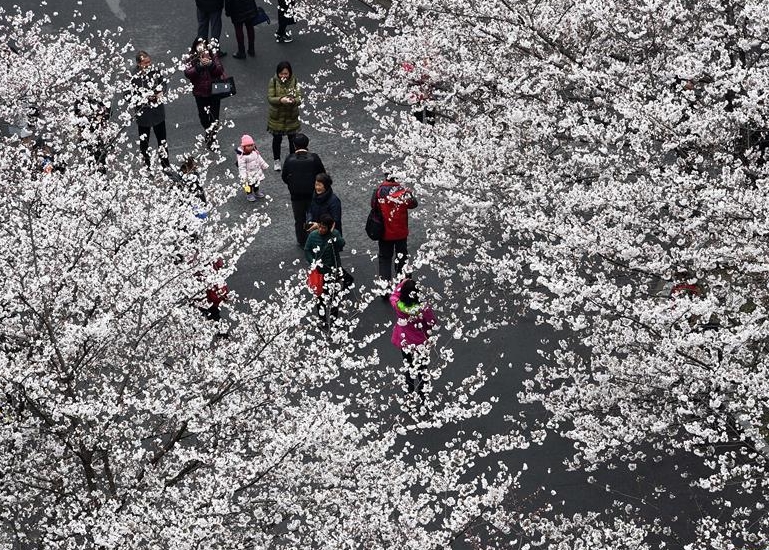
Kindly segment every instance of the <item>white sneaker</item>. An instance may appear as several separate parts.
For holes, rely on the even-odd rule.
[[[273,164],[274,171],[281,171],[282,167],[279,159],[274,161],[274,166]]]

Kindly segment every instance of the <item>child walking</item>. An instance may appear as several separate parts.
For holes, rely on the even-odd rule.
[[[241,139],[241,145],[237,150],[237,161],[240,179],[248,201],[253,202],[260,198],[264,198],[264,194],[260,189],[260,184],[265,178],[263,170],[268,168],[268,164],[262,157],[256,148],[253,138],[249,135],[243,135]]]

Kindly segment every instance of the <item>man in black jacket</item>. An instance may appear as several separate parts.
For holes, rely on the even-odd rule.
[[[216,39],[216,46],[220,48],[220,38],[222,26],[221,19],[224,6],[224,0],[195,0],[197,9],[198,29],[198,33],[197,37],[207,39],[211,38]],[[219,56],[223,57],[227,54],[219,49]],[[209,32],[209,25],[210,27],[210,35]]]
[[[309,137],[301,133],[297,133],[294,139],[295,147],[295,152],[287,157],[282,168],[282,179],[287,185],[291,198],[297,244],[303,248],[307,239],[307,233],[304,227],[306,219],[306,213],[312,201],[316,175],[325,172],[325,167],[317,154],[308,152]]]

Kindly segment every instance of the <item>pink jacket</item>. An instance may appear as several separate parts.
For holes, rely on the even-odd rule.
[[[404,280],[397,285],[390,297],[390,302],[396,314],[396,321],[394,324],[391,341],[396,347],[401,348],[423,344],[427,339],[429,333],[436,323],[435,315],[430,307],[426,305],[419,305],[415,306],[414,311],[407,312],[398,304],[400,300],[401,290]]]
[[[268,168],[268,164],[255,148],[250,154],[238,154],[237,161],[240,179],[243,181],[259,182],[264,181],[265,177],[263,170]]]

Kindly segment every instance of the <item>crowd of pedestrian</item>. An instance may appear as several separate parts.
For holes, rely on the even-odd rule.
[[[267,131],[272,135],[272,169],[280,173],[290,195],[296,243],[303,251],[309,266],[308,285],[315,294],[319,326],[326,331],[333,328],[343,301],[350,299],[354,278],[343,266],[340,253],[346,244],[343,234],[342,201],[334,192],[332,180],[318,153],[308,151],[310,140],[301,130],[299,115],[302,104],[301,89],[290,62],[281,60],[269,81],[266,96],[268,107]],[[422,303],[416,283],[404,269],[408,256],[408,210],[418,207],[413,192],[389,175],[373,189],[369,205],[380,227],[373,238],[378,241],[378,272],[384,301],[390,303],[396,317],[391,342],[402,351],[405,370],[404,387],[415,405],[424,402],[423,382],[429,353],[430,333],[435,325],[435,317],[430,307]],[[226,74],[222,59],[226,54],[218,48],[223,10],[233,23],[238,49],[231,57],[239,59],[255,55],[254,22],[257,12],[255,0],[197,0],[198,36],[193,42],[185,59],[184,74],[191,84],[206,147],[215,152],[220,151],[217,139],[220,122],[220,96],[213,85],[223,80]],[[140,157],[148,170],[152,166],[149,150],[150,134],[154,132],[157,143],[159,163],[166,172],[170,169],[164,108],[167,80],[153,65],[149,53],[140,50],[136,55],[136,69],[130,84],[131,101],[138,129]],[[254,202],[265,197],[261,185],[270,166],[257,149],[252,135],[243,134],[236,152],[238,176],[247,201]],[[205,201],[205,195],[198,179],[194,157],[188,157],[176,175],[194,198]],[[226,300],[226,284],[206,289],[206,306],[201,308],[208,319],[219,321],[219,305]],[[280,0],[276,40],[283,43],[292,41],[286,27],[294,21],[287,14],[291,7],[290,0]],[[281,163],[283,137],[288,143],[288,157]],[[213,268],[216,272],[223,266],[218,259]]]

